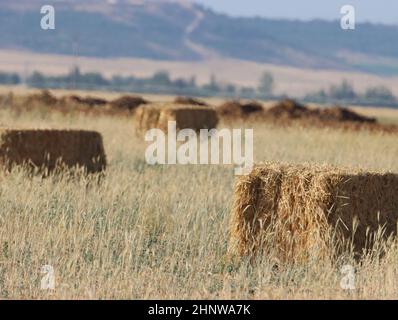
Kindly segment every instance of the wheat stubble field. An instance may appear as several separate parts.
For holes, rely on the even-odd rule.
[[[333,263],[311,262],[304,266],[280,265],[277,269],[274,262],[264,257],[253,263],[244,260],[236,263],[228,254],[229,227],[235,179],[232,166],[150,166],[145,163],[144,154],[146,143],[134,134],[133,121],[127,117],[119,117],[49,114],[34,112],[17,115],[2,109],[0,116],[2,125],[22,127],[72,128],[96,130],[102,134],[109,165],[100,183],[94,182],[95,178],[73,178],[69,176],[29,177],[23,170],[17,169],[10,174],[2,174],[0,186],[0,297],[4,299],[273,299],[396,299],[398,295],[398,248],[391,242],[383,259],[368,258],[359,263],[350,260]],[[254,145],[255,161],[331,164],[359,167],[367,169],[398,172],[398,144],[396,135],[323,129],[291,127],[286,128],[257,123],[253,125],[255,138]],[[340,266],[348,262],[356,267],[356,291],[343,291],[340,286],[341,277]],[[56,286],[54,291],[40,290],[41,267],[47,264],[54,266]],[[392,110],[389,119],[398,119]]]

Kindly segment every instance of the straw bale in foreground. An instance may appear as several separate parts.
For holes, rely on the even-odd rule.
[[[306,261],[312,257],[331,257],[343,248],[343,244],[351,243],[355,253],[360,253],[371,246],[372,242],[370,236],[383,228],[385,237],[396,234],[398,215],[398,175],[387,173],[372,173],[332,167],[298,166],[290,165],[266,164],[254,168],[251,174],[240,178],[236,185],[234,206],[231,223],[231,251],[240,255],[255,255],[259,252],[274,252],[280,261]]]

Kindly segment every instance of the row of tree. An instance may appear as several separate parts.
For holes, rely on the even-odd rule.
[[[36,71],[26,79],[27,86],[38,88],[57,88],[80,89],[96,89],[120,91],[130,91],[146,93],[156,93],[179,94],[203,96],[215,96],[238,97],[248,98],[252,99],[261,97],[268,98],[272,95],[273,79],[271,74],[265,73],[261,80],[258,88],[246,87],[239,87],[233,84],[223,84],[219,83],[214,75],[211,76],[208,83],[202,85],[198,85],[195,76],[188,79],[178,78],[173,80],[167,71],[160,71],[147,78],[141,78],[133,76],[120,76],[116,75],[109,79],[105,78],[102,74],[94,72],[82,73],[79,68],[75,68],[67,74],[60,76],[48,76]]]
[[[274,95],[274,79],[271,73],[267,72],[263,73],[256,88],[252,87],[239,87],[233,84],[219,83],[215,76],[211,76],[207,84],[199,85],[194,76],[188,79],[178,78],[173,80],[167,71],[160,71],[147,78],[131,76],[120,76],[116,75],[109,79],[97,72],[82,73],[76,66],[67,74],[59,76],[48,76],[36,71],[24,80],[28,86],[36,88],[64,89],[103,90],[149,93],[202,96],[220,96],[234,98],[261,99],[280,98]],[[328,89],[309,94],[304,97],[304,102],[374,105],[398,107],[398,100],[388,88],[381,86],[368,88],[364,93],[357,93],[349,82],[345,80],[340,84],[332,86]],[[15,73],[0,72],[0,84],[14,85],[22,83],[20,76]]]
[[[16,73],[12,73],[0,72],[0,84],[9,85],[16,85],[21,83],[21,79],[19,75]]]
[[[357,93],[352,85],[347,80],[343,80],[340,85],[333,85],[327,90],[320,90],[317,92],[306,95],[307,96],[303,99],[309,102],[326,103],[336,102],[337,103],[347,103],[367,105],[371,105],[398,106],[398,99],[394,95],[390,89],[383,86],[370,87],[363,93]]]

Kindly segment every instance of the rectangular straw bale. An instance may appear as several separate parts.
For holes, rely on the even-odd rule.
[[[0,129],[0,163],[3,168],[9,171],[13,165],[26,165],[33,168],[46,169],[51,172],[58,164],[68,167],[83,167],[89,173],[94,173],[104,170],[106,166],[106,159],[103,144],[102,137],[98,132],[77,130],[38,130]]]
[[[216,127],[218,123],[218,117],[216,111],[209,107],[189,105],[167,104],[153,104],[140,107],[136,110],[134,117],[136,129],[138,133],[144,134],[148,130],[154,128],[158,128],[167,133],[168,123],[170,121],[176,121],[177,130],[186,129],[191,129],[198,131],[201,129],[212,129]]]
[[[260,252],[274,253],[278,260],[291,262],[306,261],[312,257],[331,257],[343,250],[343,244],[351,243],[354,252],[358,254],[372,245],[370,235],[384,228],[384,238],[396,234],[398,215],[398,175],[390,173],[373,173],[356,170],[328,167],[281,165],[268,163],[254,168],[250,175],[240,177],[235,187],[235,199],[231,222],[231,251],[240,255],[249,255],[254,256]]]

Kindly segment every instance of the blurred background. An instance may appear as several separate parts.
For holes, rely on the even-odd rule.
[[[356,30],[344,30],[340,27],[341,9],[346,1],[330,0],[326,3],[313,0],[295,1],[231,0],[159,1],[141,0],[62,0],[58,1],[24,0],[14,1],[0,0],[0,85],[20,88],[78,89],[142,93],[254,99],[275,99],[288,96],[305,102],[350,104],[397,107],[398,85],[398,3],[385,0],[376,2],[371,0],[351,1],[356,11]],[[39,24],[44,15],[39,12],[43,5],[53,5],[55,9],[55,30],[43,30]]]

